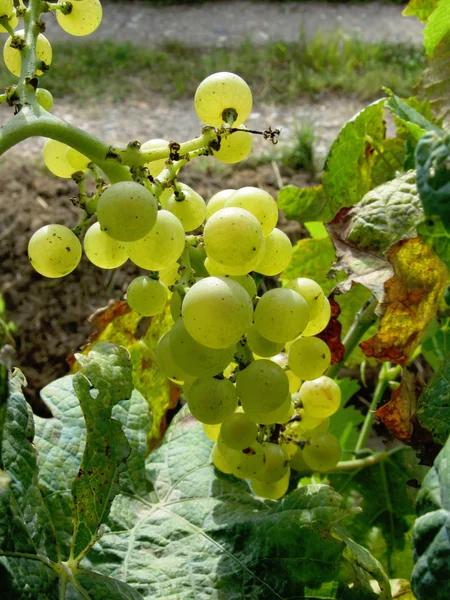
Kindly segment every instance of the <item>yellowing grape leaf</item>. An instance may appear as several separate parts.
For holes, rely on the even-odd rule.
[[[422,336],[435,314],[447,280],[447,270],[443,264],[430,247],[419,238],[412,238],[399,241],[385,253],[394,270],[394,274],[384,285],[383,313],[376,335],[361,344],[364,354],[380,361],[391,361],[405,366],[412,352],[420,342]]]

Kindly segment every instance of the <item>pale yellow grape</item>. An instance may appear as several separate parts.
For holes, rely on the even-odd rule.
[[[232,472],[230,467],[225,456],[221,453],[216,443],[212,450],[212,461],[214,465],[217,469],[223,473],[227,474],[231,474]]]
[[[164,189],[158,198],[159,203],[160,203],[162,208],[165,209],[167,204],[168,199],[172,196],[174,190],[170,187]]]
[[[170,311],[172,317],[175,323],[180,319],[182,310],[182,299],[178,291],[174,290],[171,297],[170,302]]]
[[[333,434],[326,432],[322,432],[313,435],[306,444],[303,450],[303,458],[305,462],[313,471],[326,472],[334,468],[339,462],[341,455],[341,447],[338,439]]]
[[[292,395],[297,392],[302,382],[302,380],[295,375],[289,368],[285,372],[288,378],[289,382],[289,390]],[[287,359],[287,355],[284,353],[280,353],[271,357],[271,360],[277,363],[284,369],[288,364]]]
[[[200,343],[211,348],[225,348],[238,342],[251,326],[253,315],[253,308],[251,300],[244,288],[234,281],[226,278],[208,277],[194,284],[188,291],[183,301],[182,314],[184,324],[190,335]]]
[[[225,207],[225,204],[228,199],[236,190],[234,189],[225,189],[218,192],[211,197],[207,204],[206,219],[208,219],[216,212],[221,209]]]
[[[65,226],[57,224],[52,224],[43,227],[36,231],[31,238],[28,245],[28,253],[29,259],[34,269],[43,276],[50,278],[56,278],[65,276],[74,270],[80,262],[82,251],[81,243],[75,234]]]
[[[289,349],[288,358],[288,363],[291,370],[300,378],[304,380],[309,380],[316,379],[325,373],[329,366],[331,361],[331,353],[327,344],[321,339],[314,337],[300,337],[293,342]]]
[[[268,413],[277,409],[284,403],[289,392],[289,383],[283,369],[275,363],[266,359],[262,359],[253,362],[244,369],[238,373],[236,381],[236,389],[244,411],[250,414],[251,412]]]
[[[188,382],[192,381],[192,377],[183,371],[175,361],[170,351],[170,340],[169,338],[170,332],[166,332],[160,339],[157,345],[156,352],[156,356],[158,365],[163,374],[170,379],[178,383]]]
[[[249,211],[232,207],[222,209],[213,214],[206,223],[204,231],[204,243],[208,257],[225,269],[229,267],[240,267],[245,268],[249,265],[254,263],[264,245],[264,238],[262,230],[258,221]]]
[[[261,259],[255,268],[257,272],[267,276],[273,276],[279,274],[289,265],[292,257],[293,250],[291,242],[285,233],[275,227],[270,234],[265,239],[265,250]]]
[[[303,474],[309,473],[312,469],[308,466],[303,457],[303,451],[297,446],[297,451],[290,460],[289,463],[290,468],[294,470]]]
[[[254,442],[251,446],[241,451],[239,451],[232,449],[227,450],[226,455],[227,460],[232,470],[233,475],[242,478],[249,478],[254,476],[263,468],[264,462],[264,447],[258,442]]]
[[[5,64],[9,71],[18,77],[20,76],[21,64],[21,54],[20,50],[11,47],[12,37],[9,37],[4,46],[3,55]],[[46,65],[50,65],[52,61],[52,49],[49,41],[43,34],[39,34],[37,38],[36,47],[36,53],[38,61],[43,61]],[[24,30],[18,30],[15,34],[14,38],[24,39]],[[37,75],[42,75],[43,71],[39,69],[36,70]]]
[[[71,164],[75,171],[85,171],[88,167],[88,165],[92,162],[90,158],[87,157],[80,152],[73,148],[69,147],[66,154],[67,161]]]
[[[211,424],[216,424],[221,423],[227,418],[233,414],[237,406],[238,402],[236,391],[234,385],[227,379],[217,379],[213,377],[203,377],[196,380],[189,389],[188,400],[189,409],[193,416],[202,423]]]
[[[164,308],[167,302],[168,296],[167,288],[159,281],[147,276],[141,276],[132,280],[128,286],[127,291],[127,302],[131,309],[142,316],[153,316],[161,312]]]
[[[259,412],[256,410],[251,410],[247,408],[246,413],[249,417],[257,423],[265,425],[269,425],[277,423],[284,424],[294,415],[295,411],[294,406],[291,400],[290,394],[288,394],[282,405],[278,408],[269,412]]]
[[[0,18],[1,18],[5,17],[9,19],[14,12],[14,0],[0,0]]]
[[[36,88],[36,99],[40,106],[49,112],[53,106],[54,100],[52,95],[47,89],[43,88]]]
[[[228,275],[227,277],[238,283],[246,290],[249,295],[251,299],[255,298],[257,294],[257,288],[256,283],[252,276],[248,274],[244,275],[238,276]]]
[[[3,0],[4,4],[2,9],[0,4],[0,17],[7,17],[11,28],[15,29],[17,25],[19,20],[17,16],[15,8],[12,8],[11,12],[7,12],[11,9],[8,8],[13,4],[13,0]],[[6,28],[0,24],[0,33],[7,32]]]
[[[278,444],[270,443],[266,443],[264,446],[265,461],[264,466],[258,474],[253,478],[266,483],[273,483],[279,480],[285,475],[289,468],[288,463],[288,456],[284,448]]]
[[[256,423],[243,412],[236,412],[224,421],[221,426],[220,435],[224,443],[230,448],[237,450],[243,450],[255,442],[258,431]]]
[[[69,148],[67,145],[53,139],[49,139],[44,143],[43,154],[43,159],[46,166],[54,175],[63,178],[71,178],[72,174],[77,171],[69,162],[67,158],[67,151]]]
[[[300,388],[299,395],[306,413],[310,416],[322,420],[334,414],[339,408],[341,401],[341,391],[339,385],[332,379],[326,376],[322,376],[314,380],[304,382]]]
[[[144,186],[132,181],[122,181],[111,185],[101,194],[97,206],[97,216],[102,230],[115,239],[128,242],[135,241],[147,235],[156,223],[157,215],[157,200]]]
[[[245,126],[241,126],[242,131],[234,132],[227,137],[221,139],[220,149],[217,151],[213,150],[213,155],[219,160],[227,164],[233,164],[244,160],[251,152],[253,143],[252,134],[245,132]]]
[[[159,270],[160,281],[169,288],[175,284],[181,277],[180,271],[180,267],[179,263],[173,263],[166,268]]]
[[[313,435],[317,433],[326,432],[328,431],[330,423],[330,419],[329,417],[320,422],[320,424],[313,428],[304,431],[303,436],[302,434],[303,439],[308,439]]]
[[[205,269],[206,269],[210,276],[226,277],[227,275],[223,268],[212,260],[210,257],[207,257],[204,262]]]
[[[331,308],[330,303],[327,297],[325,296],[323,308],[315,320],[310,319],[304,329],[301,333],[303,337],[316,335],[322,331],[326,328],[330,320],[331,314]]]
[[[158,149],[168,149],[169,142],[167,140],[155,138],[148,141],[142,144],[140,148],[141,152],[145,152]],[[162,172],[165,167],[165,163],[168,157],[149,162],[144,164],[148,169],[152,177],[156,177]]]
[[[290,281],[286,286],[287,288],[292,289],[301,295],[306,301],[309,307],[310,321],[316,320],[324,307],[325,299],[325,295],[320,285],[312,279],[306,278],[297,278]]]
[[[261,357],[272,357],[276,355],[281,352],[284,346],[284,342],[273,342],[268,340],[262,336],[253,324],[247,332],[247,342],[249,346],[253,353]]]
[[[220,433],[221,426],[220,422],[219,424],[211,424],[213,425],[206,424],[202,424],[205,433],[209,439],[215,442],[218,438]]]
[[[299,408],[297,411],[297,415],[301,418],[298,422],[299,432],[304,439],[304,433],[308,433],[315,430],[320,427],[325,422],[321,418],[313,417],[306,412],[304,408]],[[300,401],[301,399],[299,395]]]
[[[259,300],[255,310],[254,321],[256,327],[260,334],[267,339],[274,342],[286,342],[295,338],[302,333],[308,322],[308,307],[306,302],[297,292],[283,288],[278,288],[267,291]]]
[[[283,497],[286,493],[289,487],[290,473],[290,468],[288,468],[284,476],[278,481],[270,483],[261,482],[253,478],[250,482],[251,487],[255,495],[268,499],[277,500]]]
[[[279,442],[280,446],[282,446],[286,453],[290,462],[297,452],[298,448],[298,447],[295,443],[291,441],[287,441],[285,442],[281,440]]]
[[[273,197],[268,192],[256,187],[247,186],[239,189],[226,201],[225,207],[234,207],[244,209],[248,211],[254,215],[260,223],[264,236],[268,236],[276,226],[278,219],[278,207]]]
[[[99,0],[70,0],[72,7],[70,14],[64,14],[59,10],[55,11],[58,22],[62,29],[68,33],[75,36],[83,36],[88,35],[97,29],[100,24],[102,17],[102,6]]]
[[[180,184],[185,197],[184,200],[178,201],[173,193],[168,199],[166,203],[166,209],[175,215],[183,225],[184,231],[188,232],[196,229],[202,225],[205,219],[206,213],[206,205],[202,197],[193,190],[184,184]]]
[[[100,225],[97,221],[87,231],[84,238],[84,250],[88,260],[98,267],[105,269],[112,269],[117,268],[126,262],[128,258],[128,250],[126,244],[113,239],[100,229]]]
[[[219,72],[209,76],[201,82],[196,91],[194,101],[195,110],[198,116],[205,124],[217,127],[224,123],[224,112],[233,108],[236,112],[236,118],[233,125],[238,126],[244,122],[250,114],[252,107],[252,95],[249,87],[243,79],[235,74],[227,72]]]
[[[165,210],[159,210],[157,214],[156,222],[148,234],[142,238],[129,244],[129,255],[131,260],[140,267],[149,270],[159,270],[167,268],[181,256],[185,246],[185,233],[182,225],[178,218],[170,212]]]

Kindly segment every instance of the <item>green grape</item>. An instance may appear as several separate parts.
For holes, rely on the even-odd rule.
[[[249,186],[238,189],[226,202],[225,207],[234,207],[246,210],[253,214],[260,223],[264,236],[268,236],[276,226],[278,219],[278,207],[273,197],[267,192],[259,188]]]
[[[175,323],[181,318],[182,310],[182,299],[178,291],[174,290],[171,297],[170,302],[170,311],[172,317]]]
[[[73,36],[84,36],[88,35],[97,29],[102,19],[102,6],[99,0],[71,0],[72,9],[69,14],[64,14],[59,10],[55,11],[57,20],[62,29]]]
[[[80,171],[85,171],[88,167],[88,166],[92,161],[87,157],[73,148],[69,147],[66,152],[66,156],[68,163],[73,167],[75,172]]]
[[[0,0],[0,17],[6,17],[9,21],[9,26],[14,30],[18,23],[18,20],[14,6],[14,0]],[[7,32],[7,30],[0,24],[0,32]]]
[[[310,381],[305,381],[300,388],[299,393],[299,397],[307,414],[312,417],[322,420],[334,414],[339,408],[341,401],[341,391],[339,385],[332,379],[326,376],[323,376]]]
[[[257,288],[256,283],[252,276],[248,274],[238,276],[228,275],[225,276],[229,278],[238,283],[246,290],[252,300],[257,296]]]
[[[116,240],[110,237],[100,229],[100,225],[97,221],[87,231],[84,238],[84,250],[88,260],[98,267],[105,269],[113,269],[119,267],[127,261],[128,257],[128,249],[125,243]]]
[[[321,339],[314,337],[300,337],[295,340],[289,349],[288,358],[289,367],[297,376],[304,380],[309,380],[316,379],[325,373],[331,362],[331,353],[327,344]]]
[[[47,89],[43,88],[36,88],[36,99],[40,106],[49,112],[53,106],[54,100],[52,95]]]
[[[4,62],[9,71],[18,77],[20,76],[21,64],[21,51],[11,47],[12,37],[9,37],[4,46],[3,53]],[[37,38],[36,47],[36,53],[38,61],[43,61],[46,65],[50,65],[52,61],[52,48],[47,38],[43,34],[39,34]],[[15,32],[14,39],[21,38],[19,39],[24,40],[24,30],[19,30]],[[38,68],[36,72],[38,76],[43,75],[43,71]]]
[[[180,264],[175,262],[166,268],[159,271],[160,281],[169,288],[177,283],[181,277],[180,270]]]
[[[269,483],[262,482],[255,479],[251,479],[250,484],[255,495],[268,499],[277,500],[283,497],[286,493],[289,487],[290,473],[290,468],[288,468],[284,476],[279,480],[275,482]]]
[[[204,242],[207,255],[222,268],[236,267],[250,270],[264,246],[264,237],[260,226],[257,220],[250,212],[237,208],[224,208],[214,213],[206,223],[204,230]]]
[[[145,152],[158,149],[164,149],[168,148],[169,142],[166,140],[157,138],[149,140],[141,145],[140,152]],[[151,176],[155,178],[162,172],[165,167],[165,163],[168,158],[164,158],[145,163],[144,166],[148,168]]]
[[[253,324],[247,332],[247,342],[249,346],[253,353],[261,357],[271,357],[276,355],[282,351],[284,346],[284,342],[278,342],[280,343],[270,341],[263,337],[256,328]]]
[[[290,462],[295,455],[297,453],[298,447],[294,442],[290,441],[285,441],[281,439],[278,443],[280,444],[285,451],[288,457],[288,459]]]
[[[225,456],[221,453],[216,443],[212,450],[212,461],[214,465],[217,469],[223,473],[227,474],[231,474],[232,472],[230,467]]]
[[[143,316],[152,316],[161,312],[166,305],[168,296],[167,289],[160,281],[147,276],[140,276],[131,281],[127,289],[127,302],[132,310]]]
[[[328,432],[322,432],[313,435],[306,444],[303,450],[303,458],[305,462],[313,471],[326,472],[334,468],[338,463],[341,457],[341,447],[338,439],[332,434]]]
[[[185,232],[193,231],[202,225],[205,219],[206,213],[206,205],[202,197],[188,186],[184,184],[179,184],[184,194],[184,200],[178,201],[174,193],[169,197],[166,203],[166,209],[175,215],[180,220]]]
[[[318,425],[309,429],[305,430],[302,436],[304,439],[308,439],[314,434],[328,431],[330,423],[330,418],[328,417],[320,422]]]
[[[289,382],[289,390],[292,395],[297,392],[302,382],[302,380],[298,377],[288,368],[285,372],[288,378]],[[288,363],[286,354],[281,353],[271,357],[271,360],[279,364],[282,368],[286,367]]]
[[[216,158],[222,162],[229,164],[233,164],[244,160],[251,152],[253,144],[252,134],[245,132],[247,128],[242,125],[239,129],[244,130],[242,131],[234,132],[227,137],[221,139],[220,148],[218,151],[213,150],[213,153]]]
[[[214,424],[210,425],[206,424],[202,424],[205,433],[210,440],[216,442],[219,436],[221,427],[221,424]]]
[[[203,246],[196,247],[189,247],[189,258],[191,269],[193,269],[195,273],[195,278],[201,278],[208,277],[209,274],[204,265],[206,258],[206,253]]]
[[[242,412],[236,412],[222,423],[220,431],[220,435],[224,443],[230,448],[237,450],[243,450],[251,445],[256,441],[256,437],[258,432],[258,428],[255,422]]]
[[[267,339],[274,342],[283,343],[294,339],[303,331],[308,321],[308,307],[305,300],[295,291],[284,288],[278,288],[267,291],[259,300],[255,310],[254,320],[255,326],[261,335]]]
[[[217,424],[222,422],[234,413],[238,403],[236,391],[234,385],[227,379],[217,379],[213,377],[203,377],[196,380],[190,388],[188,396],[188,403],[189,409],[194,417],[202,423],[211,424]]]
[[[226,189],[218,192],[211,197],[207,204],[206,219],[208,219],[216,212],[221,209],[225,207],[225,204],[228,199],[236,190],[234,189]]]
[[[162,209],[166,209],[168,199],[171,197],[173,193],[173,188],[169,187],[163,190],[158,198],[159,204],[160,202]]]
[[[285,402],[289,389],[289,382],[282,368],[272,361],[266,359],[262,359],[253,362],[237,374],[236,389],[244,411],[250,414],[253,411],[260,413],[268,413],[277,409]]]
[[[56,278],[65,276],[71,272],[76,268],[80,261],[82,253],[82,248],[78,237],[69,229],[63,225],[55,224],[51,224],[40,228],[34,233],[31,238],[28,245],[28,253],[29,259],[34,269],[43,276],[50,278]]]
[[[196,91],[194,100],[194,104],[196,112],[201,121],[208,125],[217,127],[223,124],[229,111],[234,111],[236,117],[233,123],[235,127],[243,123],[249,117],[252,107],[252,95],[250,89],[244,80],[240,77],[232,73],[224,72],[218,72],[208,77],[201,82]]]
[[[316,320],[323,309],[326,297],[320,285],[312,279],[306,278],[297,278],[291,281],[285,286],[289,289],[292,289],[301,295],[307,302],[309,309],[309,317],[310,321]]]
[[[308,466],[303,457],[303,451],[297,446],[297,450],[289,462],[290,468],[294,470],[303,474],[308,474],[312,469]]]
[[[324,305],[320,313],[316,319],[310,319],[304,330],[302,332],[302,336],[312,336],[316,335],[325,329],[328,324],[330,320],[331,314],[331,307],[328,298],[324,297]]]
[[[255,441],[255,442],[241,451],[239,451],[232,449],[227,449],[226,453],[226,457],[232,471],[232,474],[240,478],[250,478],[257,474],[264,467],[264,447],[259,442]]]
[[[226,278],[208,277],[194,284],[188,291],[183,301],[182,314],[184,325],[192,337],[199,343],[211,348],[225,348],[238,342],[251,326],[253,314],[252,302],[244,288],[234,281]]]
[[[122,181],[111,185],[100,196],[97,206],[97,216],[102,230],[115,239],[128,242],[139,240],[148,234],[155,224],[157,217],[157,202],[154,196],[144,186],[132,181]]]
[[[264,446],[264,451],[265,459],[263,468],[253,478],[266,483],[273,483],[281,479],[285,475],[289,468],[288,463],[288,455],[283,447],[274,443],[266,443]]]
[[[156,355],[158,366],[165,376],[177,383],[191,382],[193,378],[182,370],[175,361],[170,351],[170,332],[166,332],[160,339],[157,345],[156,351]]]
[[[129,244],[129,255],[131,260],[139,267],[149,270],[160,270],[166,268],[178,260],[183,252],[185,245],[185,233],[182,225],[178,218],[170,212],[165,210],[159,210],[157,214],[156,222],[148,234],[144,237]]]
[[[233,359],[235,351],[235,346],[234,344],[226,348],[220,349],[209,348],[202,345],[195,340],[188,332],[185,327],[182,319],[178,319],[172,329],[170,337],[170,347],[171,353],[174,359],[182,368],[186,372],[192,376],[199,377],[213,376],[223,372],[223,371]]]
[[[269,425],[278,423],[283,424],[287,422],[294,414],[294,407],[289,393],[282,405],[278,408],[269,412],[263,412],[256,410],[251,410],[247,408],[246,412],[251,419],[260,424]]]
[[[59,177],[69,179],[76,170],[69,162],[67,156],[67,151],[69,148],[67,145],[52,139],[48,139],[44,144],[43,153],[43,159],[46,166],[53,174]]]
[[[293,250],[291,242],[285,233],[275,227],[270,234],[266,238],[265,252],[261,259],[255,268],[257,272],[267,276],[273,276],[282,272],[289,264],[292,256]]]

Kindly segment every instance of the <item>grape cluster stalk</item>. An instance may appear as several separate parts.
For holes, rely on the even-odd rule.
[[[0,0],[0,30],[10,34],[3,49],[4,64],[19,81],[0,98],[15,108],[18,117],[30,110],[36,119],[28,125],[19,120],[5,132],[3,150],[28,134],[48,137],[43,150],[44,165],[58,178],[73,178],[79,186],[78,203],[84,215],[74,229],[55,223],[44,225],[29,240],[28,256],[35,271],[48,278],[60,278],[75,270],[83,254],[100,269],[116,269],[129,260],[146,272],[129,283],[126,296],[130,309],[147,318],[170,308],[174,326],[157,343],[157,362],[164,375],[181,386],[192,415],[203,424],[206,435],[213,441],[212,462],[219,471],[249,480],[255,495],[278,500],[288,489],[291,470],[327,472],[338,464],[342,452],[337,438],[327,431],[330,417],[338,410],[342,398],[339,386],[325,374],[331,362],[330,348],[317,336],[330,321],[330,303],[319,285],[309,278],[298,278],[259,294],[257,282],[281,274],[290,262],[293,250],[289,238],[277,227],[278,211],[275,199],[262,188],[225,189],[206,200],[179,178],[183,165],[201,155],[210,155],[230,165],[246,158],[252,149],[253,132],[244,125],[252,110],[252,95],[248,84],[235,73],[214,73],[199,84],[193,105],[204,126],[201,136],[181,145],[161,138],[131,143],[125,148],[112,148],[50,115],[53,102],[51,93],[37,84],[51,65],[52,48],[42,31],[41,12],[53,12],[60,26],[71,35],[84,36],[97,29],[103,13],[99,0],[76,0],[54,3],[33,1],[15,10],[13,0]],[[96,193],[86,194],[85,178],[95,178]],[[25,28],[14,30],[23,17]]]

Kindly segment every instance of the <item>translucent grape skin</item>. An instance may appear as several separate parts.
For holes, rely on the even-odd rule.
[[[138,240],[147,235],[155,224],[157,217],[157,200],[144,186],[132,181],[122,181],[111,185],[101,194],[97,206],[97,216],[102,230],[115,239],[121,241],[130,242]]]
[[[201,344],[211,348],[225,348],[238,342],[252,324],[253,307],[248,293],[236,282],[226,278],[208,277],[194,284],[188,291],[183,301],[182,314],[184,325],[191,336]]]
[[[91,162],[91,160],[87,157],[73,148],[69,147],[66,152],[66,156],[67,160],[72,166],[75,172],[80,171],[85,171],[88,167]]]
[[[225,189],[218,192],[211,197],[207,204],[206,219],[208,219],[216,212],[221,209],[225,207],[225,204],[228,199],[236,190],[234,189]]]
[[[291,370],[300,378],[304,380],[312,380],[322,376],[330,365],[331,359],[331,353],[329,347],[323,340],[313,337],[300,337],[295,340],[289,348],[288,359],[288,363]]]
[[[308,466],[303,457],[303,451],[298,447],[296,452],[289,462],[290,468],[294,470],[303,474],[308,474],[312,469]]]
[[[224,111],[234,110],[237,115],[233,124],[235,127],[241,125],[249,117],[252,107],[252,95],[250,89],[246,83],[242,78],[235,74],[227,72],[219,72],[209,76],[201,82],[196,91],[194,99],[194,104],[196,112],[201,121],[208,125],[217,127],[223,124],[225,120]]]
[[[156,356],[159,368],[165,376],[177,383],[191,382],[193,378],[188,374],[184,372],[174,360],[170,351],[170,332],[167,332],[162,336],[158,342],[156,350]]]
[[[325,329],[328,324],[330,320],[331,314],[331,308],[329,300],[325,296],[323,307],[316,319],[310,319],[302,332],[303,337],[316,335]]]
[[[268,413],[277,409],[284,403],[289,391],[289,382],[282,368],[272,361],[266,359],[262,359],[253,362],[244,369],[238,373],[236,381],[236,389],[244,411],[249,413],[253,412],[264,413]]]
[[[221,427],[221,424],[207,425],[209,424],[202,424],[205,433],[210,440],[216,442],[219,436]]]
[[[193,231],[202,225],[206,216],[206,205],[202,197],[188,186],[184,184],[179,184],[184,194],[184,199],[179,201],[174,193],[167,200],[166,205],[166,209],[175,215],[180,220],[185,232]]]
[[[255,495],[268,499],[277,500],[283,497],[286,493],[289,487],[290,473],[290,468],[287,468],[285,475],[279,480],[275,482],[269,483],[259,481],[256,479],[251,479],[250,484]]]
[[[43,88],[36,88],[36,99],[40,106],[49,112],[53,106],[54,100],[52,95],[47,89]]]
[[[43,276],[50,278],[56,278],[65,276],[74,270],[80,262],[82,251],[81,243],[75,234],[65,226],[57,224],[52,224],[43,227],[36,231],[31,238],[28,245],[28,253],[29,259],[34,269]]]
[[[288,463],[288,456],[284,448],[278,444],[270,443],[266,443],[264,446],[264,453],[265,457],[264,466],[253,478],[266,483],[273,483],[281,479],[285,475],[289,468]]]
[[[309,315],[307,303],[297,292],[283,288],[278,288],[267,291],[259,300],[255,310],[254,320],[255,326],[260,334],[270,341],[280,343],[292,340],[302,333],[307,324]]]
[[[6,17],[9,21],[9,25],[13,30],[17,26],[18,20],[14,6],[14,0],[2,0],[0,3],[0,17]],[[0,32],[7,32],[7,30],[0,23]]]
[[[18,77],[20,76],[21,66],[21,54],[20,50],[11,47],[12,37],[9,37],[4,45],[3,54],[4,62],[9,71]],[[36,47],[36,53],[38,61],[44,62],[46,65],[50,65],[52,61],[52,49],[49,41],[43,34],[39,34],[37,38]],[[19,30],[15,32],[14,39],[20,38],[24,40],[24,30]],[[43,71],[37,68],[36,73],[39,76],[43,75]]]
[[[97,221],[86,232],[84,239],[84,250],[88,260],[98,267],[105,269],[112,269],[117,268],[126,262],[128,258],[128,249],[125,243],[113,239],[100,229],[100,225]]]
[[[295,410],[292,401],[289,393],[282,405],[278,408],[269,412],[259,412],[256,410],[250,410],[247,406],[246,414],[258,424],[270,425],[278,423],[282,424],[287,422],[294,414]]]
[[[212,450],[212,461],[215,467],[221,472],[227,474],[231,474],[232,471],[225,456],[221,453],[216,443]]]
[[[272,232],[265,238],[265,251],[255,268],[257,272],[267,276],[273,276],[281,273],[290,263],[292,256],[293,250],[291,242],[285,233],[275,227]]]
[[[147,276],[140,276],[131,281],[127,289],[127,302],[132,310],[143,316],[154,316],[163,310],[168,298],[167,288],[160,281]]]
[[[247,342],[253,353],[261,357],[269,358],[276,355],[282,351],[284,346],[284,342],[273,342],[268,340],[262,336],[254,325],[252,325],[247,332]]]
[[[68,33],[75,36],[83,36],[88,35],[97,29],[100,24],[102,17],[102,6],[99,0],[77,0],[72,3],[72,11],[68,14],[64,14],[59,10],[55,11],[57,20],[62,29]]]
[[[313,434],[304,447],[302,456],[305,463],[314,471],[327,472],[337,466],[341,456],[341,447],[338,438],[329,432],[321,432]]]
[[[232,164],[237,163],[245,159],[251,152],[253,144],[252,134],[245,132],[245,126],[241,126],[242,131],[235,132],[225,138],[222,138],[220,148],[219,150],[213,150],[214,157],[227,164]]]
[[[325,298],[326,298],[322,289],[318,283],[311,279],[307,278],[297,278],[291,281],[285,286],[289,289],[292,289],[298,293],[304,298],[308,305],[309,311],[309,317],[310,321],[316,320],[324,307]]]
[[[159,149],[166,147],[168,148],[169,142],[168,140],[156,138],[148,141],[142,144],[140,149],[142,153],[143,152]],[[165,163],[168,158],[163,158],[147,163],[143,164],[148,168],[151,176],[155,178],[162,172],[165,167]]]
[[[298,377],[289,369],[285,371],[286,375],[289,381],[289,390],[292,395],[297,392],[302,382],[302,380]],[[288,363],[286,354],[281,352],[276,355],[271,357],[271,360],[279,364],[282,368],[286,367]]]
[[[218,442],[218,446],[226,458],[233,474],[237,477],[246,479],[254,476],[264,467],[264,449],[263,445],[256,441],[248,447],[241,451],[238,451],[227,447],[219,437]]]
[[[244,413],[240,412],[236,412],[227,419],[223,421],[220,431],[220,435],[224,443],[230,448],[237,450],[243,450],[255,442],[258,430],[256,423]]]
[[[238,403],[236,391],[234,385],[227,379],[218,379],[211,377],[203,377],[196,380],[189,389],[188,400],[189,410],[194,417],[201,422],[209,425],[221,423],[233,414],[236,408]]]
[[[46,166],[49,170],[51,172],[55,175],[62,178],[71,178],[72,174],[77,171],[68,160],[67,155],[69,148],[67,145],[52,139],[48,139],[44,144],[43,153],[43,159]]]
[[[278,207],[273,197],[268,192],[256,187],[247,186],[239,189],[225,202],[225,208],[234,207],[244,209],[253,214],[260,223],[264,236],[268,236],[272,232],[276,225],[278,220]]]
[[[304,382],[300,388],[299,392],[299,397],[303,404],[305,411],[309,416],[322,420],[334,414],[339,408],[341,401],[341,391],[339,385],[332,379],[326,376],[322,376],[314,380]]]

